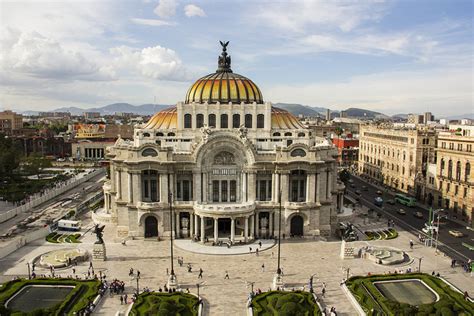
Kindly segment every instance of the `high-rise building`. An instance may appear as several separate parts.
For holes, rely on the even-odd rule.
[[[15,131],[21,129],[23,126],[23,116],[20,114],[15,113],[10,110],[8,110],[0,112],[0,132],[8,134],[10,134]]]
[[[331,113],[330,109],[327,109],[326,112],[326,121],[330,121],[331,119]]]
[[[423,124],[424,122],[424,117],[423,115],[415,114],[408,114],[407,121],[407,123],[412,124]]]
[[[434,121],[435,117],[433,116],[431,112],[425,112],[423,118],[423,122],[424,124],[428,124],[428,122],[433,121]]]
[[[392,125],[382,126],[361,125],[359,139],[359,160],[358,167],[361,174],[376,180],[384,184],[421,199],[425,196],[426,175],[429,161],[434,161],[435,154],[436,136],[435,130],[415,128],[411,129],[407,128],[395,129]]]

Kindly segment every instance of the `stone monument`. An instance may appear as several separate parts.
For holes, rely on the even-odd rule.
[[[92,255],[93,260],[100,261],[105,261],[106,259],[106,249],[105,244],[103,238],[103,231],[105,227],[105,225],[104,224],[101,228],[98,224],[96,224],[94,230],[95,235],[96,233],[97,241],[94,243]]]

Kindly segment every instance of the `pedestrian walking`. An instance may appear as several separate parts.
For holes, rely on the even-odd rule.
[[[92,269],[93,268],[93,264],[91,260],[90,263],[89,268]]]
[[[262,246],[262,242],[260,240],[259,243],[258,242],[260,249]]]
[[[325,296],[326,289],[324,288],[322,288],[322,293],[321,291],[322,297],[326,297]]]
[[[413,249],[413,246],[414,244],[412,240],[410,240],[410,249]]]
[[[262,263],[261,268],[262,272],[265,272],[265,267],[264,263]]]
[[[255,254],[256,252],[256,256],[259,256],[259,250],[257,247]]]
[[[203,275],[203,271],[202,268],[200,268],[198,278],[201,279],[202,279]]]
[[[229,276],[228,271],[225,271],[225,275],[224,279],[229,279]]]
[[[253,252],[252,251],[252,247],[249,247],[249,253]]]
[[[140,272],[141,271],[137,270],[137,278],[140,278]]]
[[[120,304],[123,305],[123,297],[124,296],[120,295]]]
[[[76,271],[75,268],[72,268],[72,272],[75,276]]]
[[[128,304],[128,296],[126,293],[124,296],[124,304]]]

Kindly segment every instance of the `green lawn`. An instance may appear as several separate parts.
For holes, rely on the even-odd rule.
[[[458,292],[451,289],[448,285],[438,278],[426,274],[414,273],[409,274],[393,274],[389,275],[357,276],[352,278],[347,281],[347,286],[363,309],[368,315],[404,315],[409,316],[414,315],[419,316],[428,315],[451,316],[474,316],[474,304],[463,299],[463,295]],[[404,301],[403,296],[392,293],[387,293],[387,291],[400,291],[400,286],[393,286],[393,282],[391,286],[380,287],[381,282],[377,284],[381,290],[381,292],[374,283],[378,281],[399,280],[406,280],[408,279],[417,279],[422,281],[439,295],[440,300],[434,303],[415,305],[411,305],[400,301]],[[426,294],[421,288],[416,289],[411,286],[410,289],[412,295],[418,295],[422,296]],[[409,301],[412,302],[418,301],[423,302],[430,302],[423,297],[411,297]]]
[[[294,315],[315,316],[322,314],[311,293],[302,291],[287,292],[283,291],[270,291],[257,295],[252,299],[253,315],[256,316],[292,316]]]
[[[33,280],[21,279],[4,283],[0,289],[0,315],[13,315],[18,316],[29,315],[33,315],[37,316],[42,315],[71,315],[85,308],[89,302],[92,302],[98,294],[100,285],[100,281],[96,280],[85,280],[59,279],[39,278]],[[43,309],[36,309],[29,313],[24,313],[20,311],[13,311],[5,307],[6,301],[26,285],[70,285],[75,286],[74,289],[55,305],[51,307]]]
[[[135,316],[190,316],[197,316],[199,307],[198,300],[196,296],[189,294],[180,292],[170,293],[159,293],[154,292],[150,293],[141,293],[133,306],[130,315]]]

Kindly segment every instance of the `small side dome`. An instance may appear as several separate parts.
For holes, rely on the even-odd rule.
[[[175,106],[163,110],[155,114],[146,124],[143,128],[146,129],[177,129],[177,110]]]

